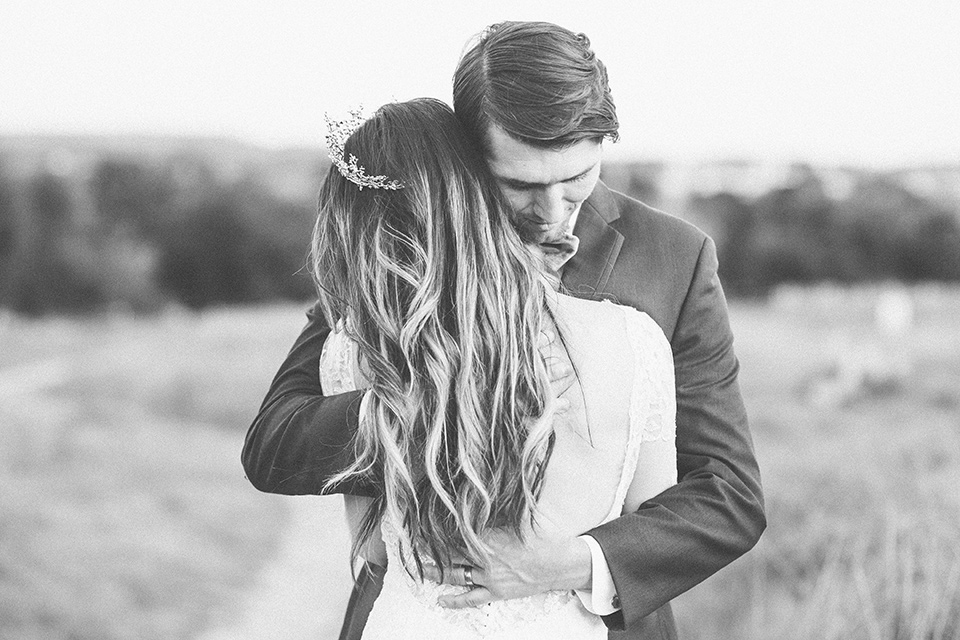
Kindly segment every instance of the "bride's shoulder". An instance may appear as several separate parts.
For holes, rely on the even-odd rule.
[[[595,317],[599,316],[611,318],[616,317],[619,312],[616,308],[622,306],[607,300],[597,300],[572,296],[564,293],[556,292],[547,300],[556,312],[575,317]]]
[[[608,300],[595,300],[576,297],[558,293],[553,301],[554,311],[563,319],[579,324],[588,324],[595,327],[615,325],[622,326],[629,331],[635,331],[650,336],[667,343],[667,339],[659,325],[646,313],[631,306],[619,304]]]

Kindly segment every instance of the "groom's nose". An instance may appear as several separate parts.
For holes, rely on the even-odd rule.
[[[544,225],[545,229],[564,223],[568,220],[572,212],[571,204],[564,199],[563,185],[558,184],[549,186],[537,192],[534,212],[538,219],[538,223]]]

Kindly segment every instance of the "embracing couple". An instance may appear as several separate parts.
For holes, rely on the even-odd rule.
[[[341,638],[534,639],[676,638],[669,601],[752,548],[765,526],[759,475],[737,380],[738,369],[713,242],[698,229],[607,188],[599,179],[603,141],[617,139],[618,123],[605,69],[583,36],[549,23],[509,22],[488,27],[463,56],[454,75],[454,110],[431,98],[384,105],[368,120],[329,122],[328,148],[334,161],[322,187],[310,258],[320,300],[280,370],[247,437],[242,458],[250,482],[263,491],[288,494],[344,493],[359,567]]]

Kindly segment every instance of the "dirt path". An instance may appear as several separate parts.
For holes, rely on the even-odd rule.
[[[275,556],[265,567],[256,583],[252,587],[235,620],[210,630],[201,636],[198,640],[324,640],[337,638],[350,589],[350,577],[347,563],[348,539],[343,517],[342,500],[339,496],[327,497],[304,496],[279,498],[288,502],[291,510],[290,519]]]

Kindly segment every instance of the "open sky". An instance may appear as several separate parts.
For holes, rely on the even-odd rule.
[[[709,2],[686,0],[468,0],[368,1],[310,0],[97,0],[4,0],[0,6],[0,133],[139,133],[231,136],[267,145],[320,145],[324,134],[323,113],[340,114],[358,102],[372,108],[388,100],[428,95],[450,101],[450,77],[466,41],[487,24],[505,19],[548,20],[587,34],[608,67],[622,125],[622,141],[607,151],[612,156],[686,161],[732,158],[852,163],[878,167],[960,161],[960,8],[957,0],[713,0]]]

